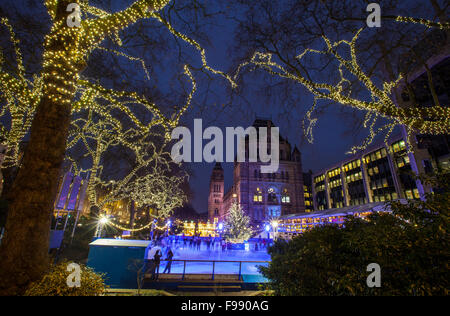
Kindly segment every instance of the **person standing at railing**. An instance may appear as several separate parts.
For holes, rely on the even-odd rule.
[[[163,274],[167,272],[168,273],[170,274],[171,272],[171,267],[173,255],[174,255],[171,249],[170,248],[167,254],[167,258],[166,256],[167,263],[165,268],[163,272]]]
[[[162,256],[161,251],[162,250],[157,250],[157,251],[154,256],[154,268],[151,279],[153,280],[157,280],[159,276],[159,272],[160,260]]]

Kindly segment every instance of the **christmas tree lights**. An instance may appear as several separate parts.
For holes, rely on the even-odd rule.
[[[250,226],[250,217],[246,216],[241,206],[237,203],[233,203],[230,209],[227,213],[224,226],[224,236],[228,241],[237,243],[241,243],[248,239],[252,236],[253,232]]]

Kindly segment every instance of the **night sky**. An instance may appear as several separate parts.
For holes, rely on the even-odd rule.
[[[245,102],[238,98],[231,99],[229,92],[229,84],[220,76],[212,76],[212,81],[199,80],[197,93],[194,98],[193,107],[183,119],[184,126],[192,127],[194,118],[203,118],[203,129],[209,126],[217,126],[223,129],[228,126],[234,127],[241,126],[245,128],[252,124],[256,117],[270,118],[280,129],[281,135],[289,140],[292,146],[297,146],[302,154],[303,170],[316,172],[346,157],[346,152],[354,145],[360,144],[367,135],[367,131],[355,127],[364,113],[357,113],[352,110],[345,110],[340,106],[329,106],[321,115],[314,131],[314,144],[307,143],[302,134],[302,118],[312,104],[312,96],[299,87],[295,110],[287,110],[281,98],[264,95],[259,79],[243,86],[241,91]],[[214,17],[214,24],[201,28],[210,42],[199,40],[206,51],[209,64],[216,69],[231,72],[235,69],[237,57],[234,52],[235,45],[234,39],[237,22],[232,17],[239,17],[237,12],[223,1],[207,1],[209,8],[221,10],[226,14]],[[181,44],[181,46],[173,45],[173,52],[160,54],[160,59],[154,62],[154,57],[158,52],[153,50],[151,54],[144,53],[144,58],[151,66],[151,83],[147,86],[157,85],[160,91],[169,94],[175,77],[182,73],[181,64],[172,62],[173,54],[177,54],[180,47],[190,57],[198,63],[200,58],[197,52]],[[214,163],[189,163],[189,169],[194,173],[189,180],[194,196],[191,204],[198,213],[206,213],[210,176]],[[23,0],[0,6],[4,12],[8,12],[8,5],[14,5],[25,13],[45,14],[42,5]],[[226,190],[231,186],[233,163],[224,163]],[[124,8],[133,1],[112,0],[110,7],[115,10]],[[145,77],[138,64],[135,71],[137,75]],[[142,51],[136,48],[133,55],[141,57]],[[102,1],[91,1],[92,4],[102,7]],[[165,40],[174,40],[167,31]],[[415,3],[415,1],[398,1],[403,4]],[[329,75],[324,72],[324,79]],[[154,23],[149,20],[143,23]],[[351,117],[356,113],[356,118]]]
[[[315,172],[347,157],[346,153],[354,144],[360,144],[367,135],[367,131],[361,130],[352,131],[356,121],[351,116],[352,110],[347,110],[337,106],[329,107],[320,117],[319,122],[314,131],[314,143],[310,144],[303,138],[302,121],[305,112],[312,104],[314,98],[299,87],[300,92],[297,111],[287,113],[281,102],[263,96],[257,81],[251,87],[245,86],[245,94],[251,108],[248,108],[248,104],[227,106],[225,111],[213,103],[203,104],[205,111],[198,115],[188,114],[184,121],[187,126],[193,126],[193,118],[203,118],[203,129],[209,126],[219,126],[224,133],[226,126],[234,127],[241,126],[245,128],[251,125],[256,117],[272,119],[273,123],[280,128],[280,134],[291,143],[293,149],[296,144],[302,154],[303,172],[310,170]],[[205,46],[209,62],[218,69],[228,69],[232,66],[229,58],[233,46],[234,32],[237,23],[229,19],[223,18],[218,21],[219,25],[209,30],[209,37],[212,41],[210,46]],[[194,174],[190,179],[190,184],[194,194],[192,204],[195,210],[200,213],[207,212],[210,176],[215,163],[196,163],[192,162],[188,164]],[[232,186],[233,178],[233,163],[222,163],[225,176],[225,192]],[[227,102],[228,98],[220,86],[226,85],[225,81],[217,77],[215,89],[222,98],[222,102]]]

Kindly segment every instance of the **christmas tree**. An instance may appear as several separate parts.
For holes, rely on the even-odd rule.
[[[241,243],[250,238],[252,234],[252,230],[250,226],[250,218],[246,215],[242,209],[237,203],[233,203],[233,204],[228,213],[226,218],[224,228],[225,226],[224,238],[225,236],[226,240],[234,243]]]

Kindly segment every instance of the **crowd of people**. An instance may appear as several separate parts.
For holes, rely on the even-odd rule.
[[[146,253],[144,268],[145,274],[151,273],[151,280],[157,280],[159,276],[160,265],[162,260],[167,262],[162,274],[171,273],[171,268],[174,255],[172,250],[181,247],[185,249],[192,249],[198,251],[204,250],[211,251],[220,251],[224,252],[232,249],[232,243],[220,237],[214,237],[210,235],[207,237],[202,237],[199,235],[187,236],[183,235],[179,236],[178,235],[161,237],[151,241]],[[253,246],[253,250],[258,251],[267,249],[271,244],[271,240],[260,237],[253,240],[249,245]]]
[[[168,239],[168,243],[177,247],[181,245],[185,248],[193,249],[198,250],[220,250],[225,251],[232,248],[232,243],[220,237],[214,237],[210,235],[207,237],[201,237],[200,235],[186,236],[184,234],[180,236],[173,236],[165,237]],[[269,244],[268,240],[260,237],[253,242],[254,250],[261,250],[266,249]],[[204,247],[201,246],[204,245]]]

